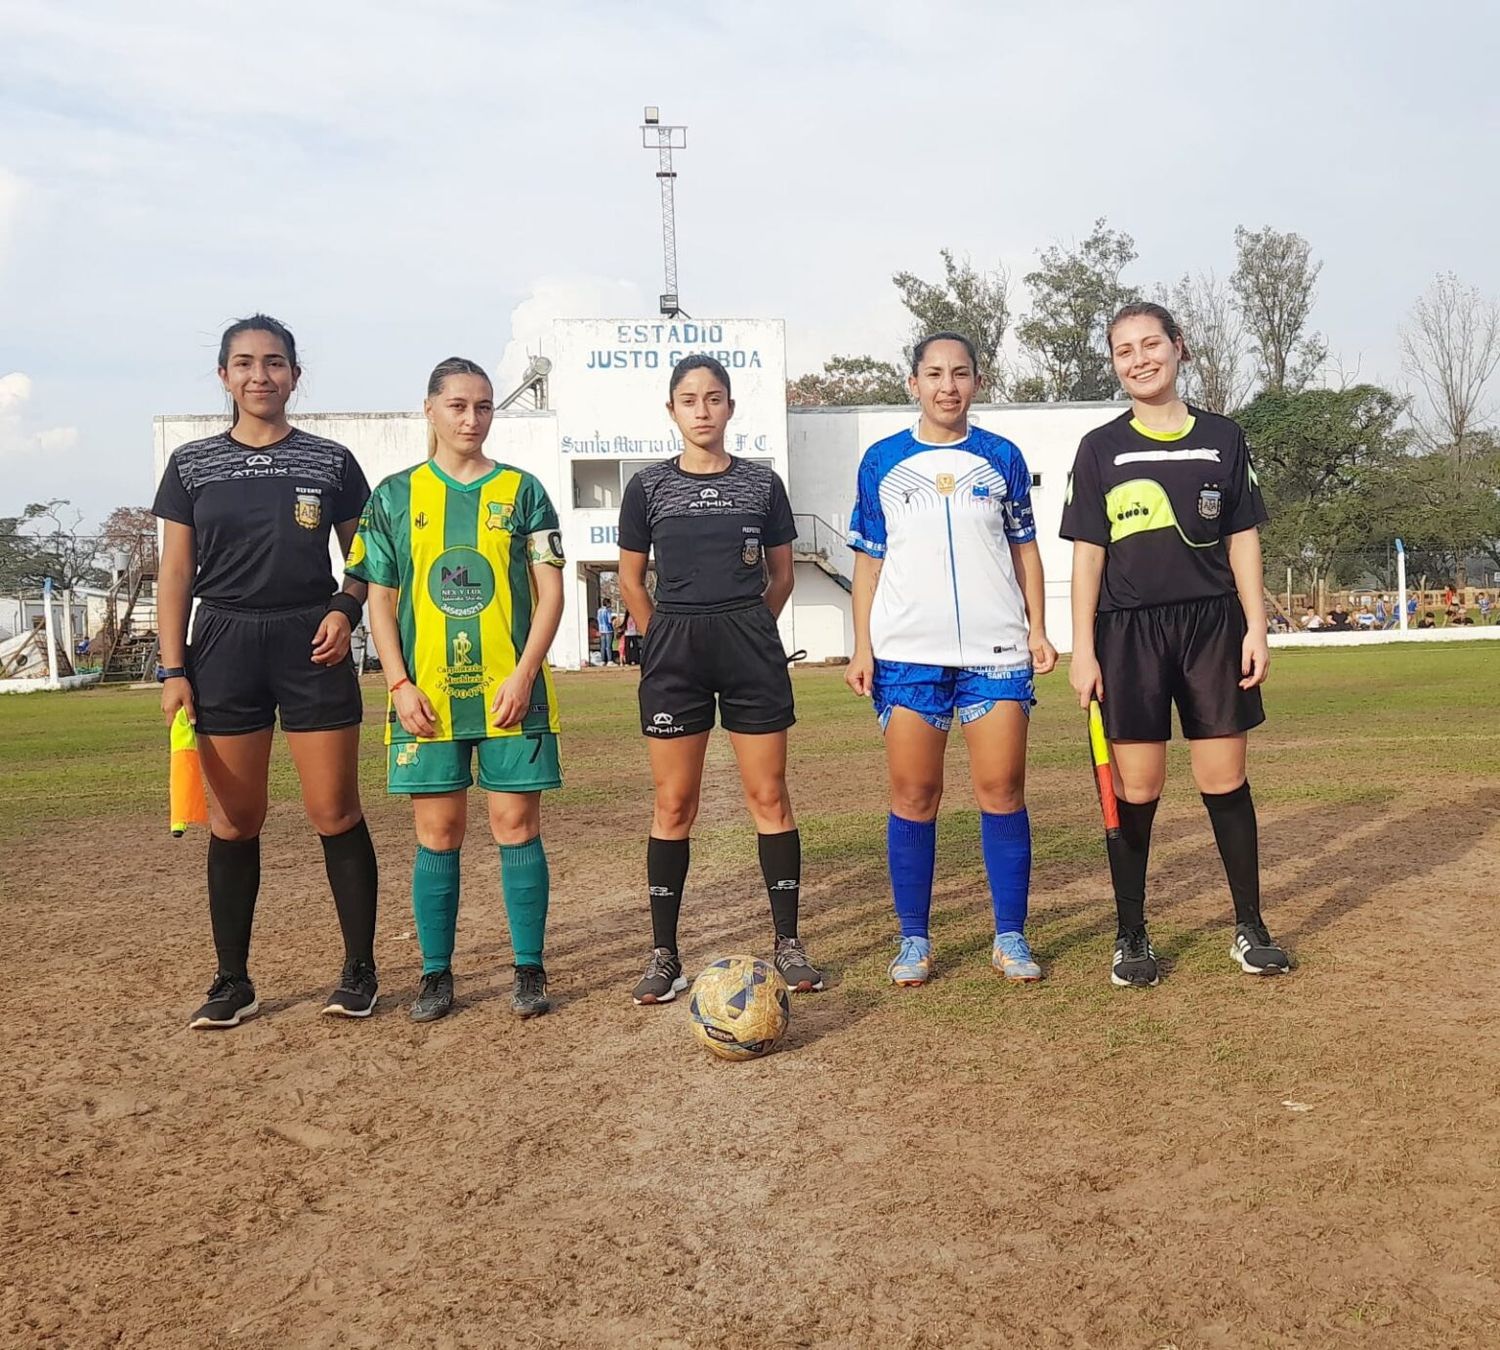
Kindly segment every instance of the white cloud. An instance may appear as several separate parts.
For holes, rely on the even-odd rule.
[[[79,437],[77,427],[61,426],[32,431],[27,425],[26,412],[32,395],[33,383],[29,376],[17,370],[0,377],[0,458],[23,456],[37,451],[50,452],[70,450],[77,445]]]
[[[554,319],[629,317],[645,313],[646,300],[639,286],[628,281],[585,276],[539,278],[531,284],[528,295],[512,310],[510,338],[495,371],[496,394],[503,399],[523,378],[530,357],[538,353]]]
[[[0,377],[0,416],[19,415],[20,408],[29,400],[32,384],[30,377],[20,372],[12,372]]]

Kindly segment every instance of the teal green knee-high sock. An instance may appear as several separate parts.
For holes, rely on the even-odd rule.
[[[460,889],[460,849],[436,851],[418,845],[412,879],[413,908],[416,926],[423,957],[423,975],[434,973],[450,968],[454,948]]]
[[[550,886],[549,870],[542,842],[539,836],[521,845],[500,845],[502,884],[516,965],[541,965]]]

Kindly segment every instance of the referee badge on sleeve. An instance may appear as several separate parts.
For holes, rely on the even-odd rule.
[[[1203,519],[1212,520],[1219,518],[1221,509],[1221,493],[1217,488],[1205,487],[1199,492],[1198,503],[1198,513]]]

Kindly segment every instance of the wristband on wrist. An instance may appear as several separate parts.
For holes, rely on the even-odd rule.
[[[392,695],[401,688],[411,683],[409,677],[404,677],[389,688],[389,693]]]
[[[362,617],[363,606],[355,597],[345,592],[340,592],[332,597],[328,606],[328,613],[340,613],[346,618],[352,628],[358,625]]]

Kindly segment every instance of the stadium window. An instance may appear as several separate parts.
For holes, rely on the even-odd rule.
[[[584,509],[618,508],[621,488],[618,466],[614,461],[579,460],[573,463],[573,499],[575,508]]]
[[[1031,474],[1031,485],[1033,489],[1039,489],[1042,485],[1042,474],[1038,472]]]

